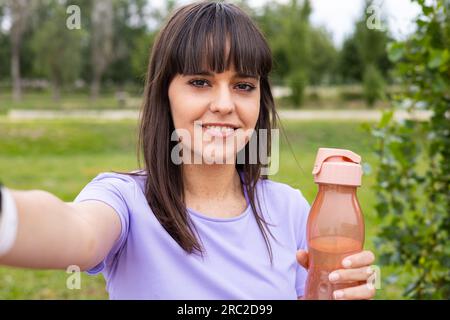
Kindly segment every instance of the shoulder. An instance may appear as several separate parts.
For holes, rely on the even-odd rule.
[[[280,182],[267,179],[261,179],[261,185],[266,197],[267,197],[271,200],[279,203],[283,203],[290,206],[296,206],[297,209],[300,208],[308,211],[310,206],[300,189],[295,188],[285,183]]]
[[[302,193],[300,189],[295,188],[287,184],[267,179],[262,179],[261,181],[264,197],[263,195],[264,201],[267,207],[267,211],[270,221],[274,223],[282,229],[284,233],[292,234],[295,239],[297,244],[297,248],[301,248],[305,247],[305,233],[308,217],[310,210],[310,205]]]
[[[99,197],[99,199],[112,198],[128,203],[137,197],[137,193],[142,192],[143,185],[144,183],[143,176],[127,174],[128,173],[103,172],[93,178],[83,189],[78,196],[75,201],[83,199]]]
[[[99,182],[108,183],[120,186],[120,185],[129,184],[137,184],[140,178],[141,180],[143,176],[144,175],[141,175],[137,176],[138,172],[123,173],[113,172],[102,172],[97,175],[97,176],[93,178],[92,182]]]
[[[128,172],[130,173],[107,172],[103,172],[98,174],[91,182],[99,182],[112,185],[118,188],[129,188],[131,187],[141,189],[145,182],[146,175],[139,171]]]

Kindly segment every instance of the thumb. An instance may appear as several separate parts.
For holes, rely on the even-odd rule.
[[[306,269],[310,268],[309,267],[309,256],[307,251],[303,250],[298,250],[296,254],[296,256],[298,263],[304,267]]]

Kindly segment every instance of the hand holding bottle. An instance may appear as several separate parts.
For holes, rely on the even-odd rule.
[[[366,282],[373,275],[374,271],[370,266],[374,263],[375,257],[371,251],[366,250],[347,257],[342,260],[342,268],[335,270],[329,274],[329,281],[335,285],[358,282],[365,282],[357,286],[336,290],[333,294],[334,298],[338,300],[361,300],[374,298],[375,294],[375,290],[372,286],[368,286]],[[299,250],[297,253],[297,262],[307,270],[309,267],[309,255],[307,251]]]

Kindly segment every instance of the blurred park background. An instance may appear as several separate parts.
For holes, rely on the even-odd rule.
[[[350,11],[340,10],[350,6],[321,0],[251,1],[232,1],[249,12],[266,36],[272,49],[275,65],[271,80],[278,110],[283,113],[282,122],[288,140],[282,138],[279,173],[272,178],[300,189],[311,204],[317,191],[310,173],[318,147],[333,147],[351,149],[363,157],[365,174],[358,195],[366,220],[366,247],[376,253],[382,281],[377,299],[446,299],[450,297],[449,190],[450,46],[449,0],[402,0],[400,5],[390,8],[382,1],[351,0]],[[142,101],[146,68],[154,38],[170,12],[187,1],[107,0],[0,0],[0,177],[7,186],[18,189],[44,189],[67,201],[72,201],[81,189],[100,172],[115,170],[131,170],[136,168],[135,146],[137,130],[137,114]],[[66,289],[66,271],[29,271],[0,267],[0,299],[106,299],[104,278],[83,275],[81,290]],[[404,10],[403,21],[396,20],[399,9]],[[335,23],[324,23],[323,16]]]

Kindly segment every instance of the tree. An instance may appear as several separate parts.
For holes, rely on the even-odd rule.
[[[69,30],[66,26],[66,21],[67,17],[66,10],[66,4],[58,0],[49,0],[44,4],[47,17],[39,26],[32,39],[32,47],[35,54],[34,68],[37,74],[48,77],[51,81],[53,92],[53,100],[60,100],[60,95],[61,87],[65,84],[76,79],[80,73],[81,59],[81,52],[84,35],[83,30]]]
[[[139,37],[135,38],[133,45],[133,49],[131,53],[130,60],[131,65],[132,77],[134,81],[138,80],[144,83],[146,72],[146,67],[148,63],[150,55],[150,51],[156,38],[157,32],[154,31],[142,33]]]
[[[311,29],[309,18],[311,11],[311,6],[308,0],[303,1],[291,0],[288,4],[269,3],[264,6],[262,15],[255,18],[266,36],[272,49],[275,63],[274,74],[276,81],[283,82],[289,86],[291,90],[291,101],[296,106],[302,105],[303,97],[305,88],[309,81],[310,73],[310,65],[312,60],[310,31]]]
[[[308,82],[312,85],[319,85],[325,83],[329,83],[334,81],[337,62],[337,51],[331,39],[331,35],[324,29],[320,28],[310,28],[311,52],[311,60],[309,64],[309,78]]]
[[[114,16],[112,0],[95,0],[93,4],[91,15],[91,65],[92,69],[91,96],[92,100],[96,100],[99,93],[102,76],[106,69],[113,59],[113,38],[114,34],[113,21]]]
[[[384,82],[382,74],[379,71],[373,64],[369,64],[365,69],[363,77],[363,94],[367,104],[370,107],[372,107],[378,99],[384,98]]]
[[[353,83],[363,81],[365,75],[374,75],[380,73],[384,79],[388,76],[391,65],[386,52],[386,46],[390,39],[386,23],[383,18],[379,8],[375,13],[371,9],[375,8],[375,2],[371,0],[367,0],[362,13],[355,25],[355,29],[352,35],[344,40],[343,46],[339,55],[338,69],[343,83]],[[369,24],[373,18],[379,19],[378,23],[374,25]],[[371,93],[366,93],[367,97]]]
[[[307,85],[318,85],[335,81],[335,73],[338,56],[337,51],[328,32],[322,28],[312,26],[309,19],[312,9],[309,1],[302,1],[292,0],[286,4],[282,4],[274,2],[269,2],[259,11],[253,11],[253,17],[267,38],[272,51],[274,62],[273,81],[279,85],[289,86],[291,90],[291,102],[296,106],[300,106],[303,100],[304,92]]]
[[[28,26],[28,20],[33,10],[35,4],[30,0],[8,0],[7,5],[10,11],[11,25],[10,33],[11,51],[11,75],[13,87],[13,97],[14,101],[19,101],[22,95],[21,84],[20,53],[22,44],[22,37]]]
[[[145,9],[146,2],[143,0],[134,0],[130,1],[120,1],[115,3],[114,10],[114,60],[104,76],[109,79],[115,84],[121,87],[127,82],[137,82],[143,79],[142,76],[145,72],[146,63],[149,56],[149,52],[152,42],[152,32],[148,32],[149,15]]]
[[[385,82],[383,77],[387,77],[387,73],[389,65],[389,61],[387,57],[386,48],[389,38],[386,30],[382,29],[387,25],[382,19],[379,7],[375,6],[374,0],[366,0],[365,5],[364,12],[361,19],[357,23],[354,37],[356,47],[362,67],[363,89],[363,94],[369,107],[373,106],[377,100],[384,96],[383,91]],[[373,19],[378,19],[378,21],[372,25]]]
[[[389,61],[386,50],[386,46],[390,39],[387,29],[387,25],[381,13],[381,8],[375,5],[375,0],[366,0],[364,10],[358,22],[356,23],[354,36],[355,40],[356,49],[361,60],[363,69],[361,74],[364,74],[365,69],[371,66],[379,70],[383,76],[387,76],[387,72],[391,64]],[[378,22],[372,25],[374,19],[380,20]],[[370,10],[376,8],[376,10]]]
[[[112,53],[110,60],[102,75],[102,79],[110,83],[114,84],[119,92],[123,91],[124,85],[128,82],[137,82],[141,84],[144,78],[145,71],[149,56],[149,51],[156,33],[168,12],[164,9],[153,9],[149,13],[146,0],[113,0],[113,7]],[[165,4],[170,7],[174,5],[174,1],[169,1]],[[91,40],[91,47],[93,43]]]
[[[394,42],[389,45],[389,56],[395,67],[396,75],[404,86],[400,95],[394,100],[392,109],[385,112],[379,124],[371,130],[378,141],[376,149],[380,164],[377,174],[376,194],[377,198],[376,211],[382,222],[379,228],[376,244],[380,254],[380,263],[401,267],[401,272],[407,271],[412,275],[403,293],[408,297],[416,299],[448,299],[450,295],[450,160],[450,35],[450,8],[445,0],[428,1],[416,0],[422,10],[415,21],[417,30],[413,36],[404,42]],[[419,110],[429,110],[432,117],[427,122],[411,119],[400,122],[391,121],[396,110],[406,110],[412,115]]]
[[[337,68],[341,83],[353,83],[362,81],[363,71],[364,70],[363,63],[361,57],[358,52],[356,41],[354,35],[344,40],[342,48],[339,53],[338,62]]]
[[[11,53],[10,52],[10,43],[8,37],[8,35],[0,28],[0,80],[8,77],[9,71],[9,65]],[[5,15],[5,11],[4,0],[0,0],[0,26],[1,26]]]
[[[291,72],[288,74],[289,84],[292,91],[291,98],[292,101],[295,106],[299,106],[303,103],[304,91],[308,83],[309,71],[309,63],[311,59],[310,30],[310,24],[309,19],[311,12],[311,8],[309,0],[304,0],[303,5],[299,5],[296,0],[291,0],[287,15],[288,19],[286,19],[286,39],[287,58]]]
[[[268,2],[263,6],[261,14],[259,14],[252,12],[253,18],[257,23],[268,41],[271,48],[274,62],[274,68],[272,76],[272,80],[277,84],[281,84],[289,72],[289,64],[287,58],[287,52],[285,44],[286,42],[284,33],[285,25],[283,22],[284,14],[286,10],[284,6],[276,2]]]

